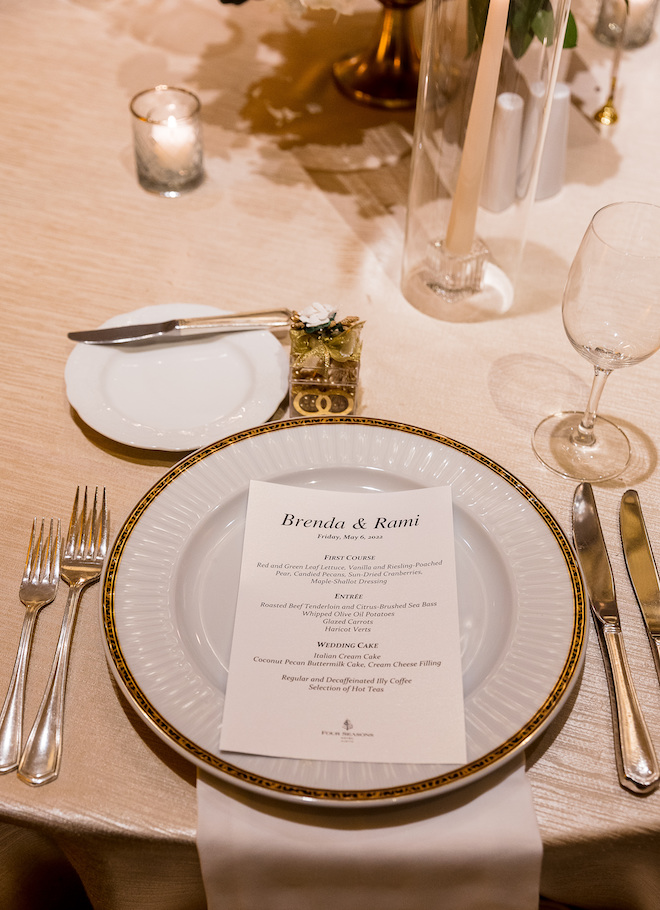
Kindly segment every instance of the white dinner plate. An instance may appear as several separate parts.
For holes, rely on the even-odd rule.
[[[241,786],[286,799],[337,805],[377,805],[425,797],[466,784],[496,768],[531,744],[565,701],[582,665],[585,637],[585,593],[572,549],[554,518],[527,488],[500,466],[460,443],[419,428],[368,418],[318,418],[265,425],[217,442],[185,458],[171,470],[138,502],[115,540],[104,578],[102,615],[110,666],[133,707],[172,747],[210,773]],[[238,582],[248,484],[253,479],[321,489],[358,492],[391,491],[450,484],[453,498],[468,760],[461,766],[313,761],[220,752],[219,741]]]
[[[198,448],[220,438],[255,426],[267,420],[275,411],[286,394],[288,383],[288,353],[269,331],[248,331],[160,343],[99,345],[78,343],[72,352],[65,367],[66,392],[70,403],[85,423],[108,438],[133,447],[184,452]],[[187,304],[165,304],[146,307],[109,319],[102,327],[158,322],[180,317],[209,316],[226,312],[215,307]]]

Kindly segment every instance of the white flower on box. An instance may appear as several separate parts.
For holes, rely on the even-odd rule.
[[[304,323],[307,328],[315,328],[329,323],[335,314],[331,308],[318,302],[315,302],[310,305],[298,313],[299,319]]]

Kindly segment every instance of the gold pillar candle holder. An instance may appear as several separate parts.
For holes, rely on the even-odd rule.
[[[354,101],[375,107],[390,109],[414,108],[417,96],[420,64],[420,53],[415,41],[412,19],[413,8],[422,0],[379,0],[382,7],[378,28],[371,43],[365,50],[336,62],[333,66],[333,75],[340,90]]]
[[[349,317],[338,321],[335,313],[317,303],[301,313],[293,312],[290,333],[291,344],[289,393],[291,418],[322,415],[345,416],[356,413],[358,396],[358,384],[362,344],[361,331],[364,324],[358,317]]]

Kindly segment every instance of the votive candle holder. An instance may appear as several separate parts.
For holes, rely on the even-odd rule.
[[[203,159],[200,112],[202,107],[197,96],[188,90],[164,85],[160,85],[136,94],[130,104],[132,119],[135,157],[138,181],[145,190],[168,197],[176,197],[197,187],[203,181]]]

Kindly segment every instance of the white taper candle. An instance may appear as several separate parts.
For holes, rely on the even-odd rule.
[[[448,225],[445,247],[449,253],[458,256],[468,255],[473,243],[482,181],[488,147],[507,23],[509,0],[490,0],[484,36],[456,187]]]

